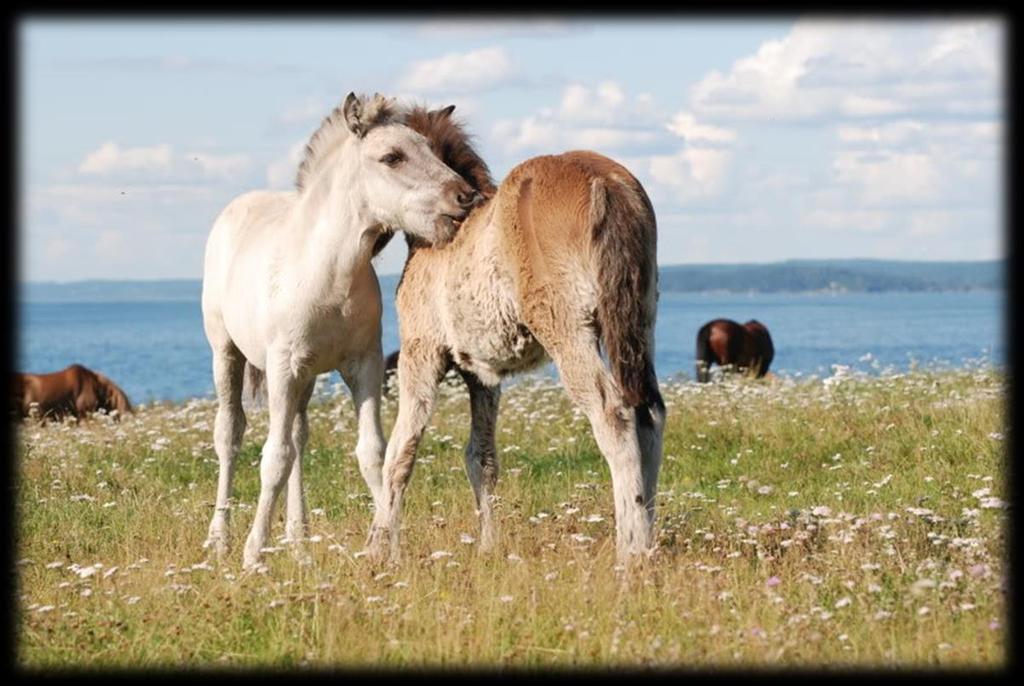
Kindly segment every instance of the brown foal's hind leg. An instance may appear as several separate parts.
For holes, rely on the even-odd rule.
[[[566,316],[558,328],[550,327],[543,336],[539,327],[531,327],[556,364],[567,392],[588,417],[598,446],[610,467],[615,505],[617,551],[619,560],[625,562],[632,556],[646,552],[650,545],[651,531],[647,513],[641,453],[635,411],[626,404],[619,388],[598,353],[594,330],[581,320],[573,328]]]
[[[390,557],[393,562],[398,561],[400,516],[402,499],[412,471],[419,442],[432,414],[439,384],[448,366],[448,360],[442,347],[420,340],[413,340],[403,344],[399,360],[399,408],[396,422],[387,445],[384,463],[381,502],[375,513],[367,542],[367,550],[372,559],[379,561],[385,557],[385,545],[390,541]]]
[[[480,551],[490,551],[495,542],[495,527],[492,509],[492,498],[497,483],[499,466],[495,442],[495,433],[500,397],[500,386],[484,386],[474,374],[459,370],[469,390],[471,406],[471,433],[465,449],[465,461],[466,471],[475,496],[476,507],[480,520]]]

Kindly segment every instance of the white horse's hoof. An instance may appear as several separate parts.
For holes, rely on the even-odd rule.
[[[229,542],[226,537],[216,536],[211,536],[206,539],[202,545],[202,548],[206,550],[212,550],[217,558],[221,561],[229,552]]]

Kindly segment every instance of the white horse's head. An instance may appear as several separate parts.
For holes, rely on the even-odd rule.
[[[474,189],[435,155],[424,136],[396,120],[380,115],[386,108],[386,102],[378,96],[368,102],[350,93],[343,106],[344,121],[353,136],[359,170],[357,174],[364,191],[366,204],[375,220],[390,230],[402,230],[432,244],[443,244],[452,238],[460,222],[480,198]]]

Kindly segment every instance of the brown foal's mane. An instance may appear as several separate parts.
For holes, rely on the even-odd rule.
[[[463,123],[452,118],[452,107],[429,111],[424,105],[414,105],[406,112],[404,118],[404,124],[427,138],[433,152],[444,163],[463,178],[477,191],[486,198],[492,197],[497,189],[487,165],[472,146],[472,136],[467,133]],[[376,256],[388,243],[393,236],[390,231],[380,236],[374,246],[372,255]],[[412,247],[412,240],[407,234],[406,238]]]

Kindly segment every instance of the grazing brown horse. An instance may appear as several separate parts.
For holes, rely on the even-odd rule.
[[[15,373],[12,380],[12,409],[21,419],[30,416],[32,403],[37,403],[40,420],[49,419],[60,420],[69,415],[77,419],[101,409],[111,413],[116,410],[115,420],[126,412],[134,412],[128,398],[121,388],[108,378],[79,364],[74,364],[61,371],[45,374]]]
[[[757,378],[765,377],[775,354],[771,337],[766,327],[756,320],[751,320],[742,325],[729,319],[716,319],[705,324],[698,332],[696,344],[697,379],[700,383],[709,381],[711,364],[730,365],[746,369]]]

